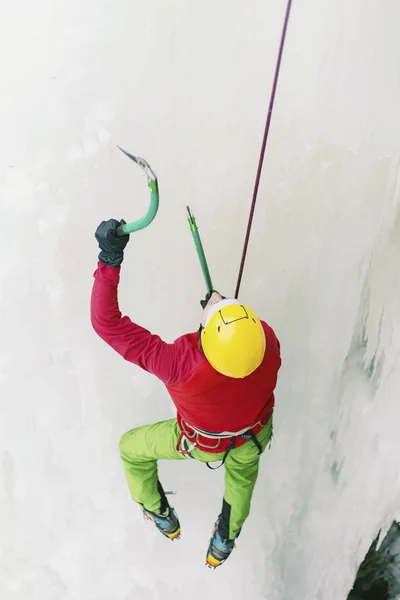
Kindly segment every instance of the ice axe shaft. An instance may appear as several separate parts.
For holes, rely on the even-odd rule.
[[[213,289],[214,289],[208,267],[207,262],[202,244],[195,219],[191,212],[189,207],[187,205],[188,220],[197,252],[206,285],[208,293],[212,293]]]
[[[117,228],[116,233],[120,236],[132,233],[148,226],[153,220],[158,212],[159,204],[159,194],[157,178],[150,166],[145,159],[132,155],[118,146],[121,151],[141,168],[146,175],[151,193],[150,198],[150,205],[145,216],[136,221],[128,223]],[[189,207],[187,207],[188,215],[188,220],[202,270],[208,292],[212,294],[213,286],[205,255],[195,219],[191,213]]]
[[[146,175],[151,193],[150,196],[150,204],[147,212],[144,217],[136,221],[128,223],[117,228],[116,232],[118,236],[129,234],[144,228],[148,226],[154,219],[158,211],[159,205],[159,194],[157,178],[150,166],[145,159],[134,156],[124,150],[118,146],[120,150],[140,167]]]

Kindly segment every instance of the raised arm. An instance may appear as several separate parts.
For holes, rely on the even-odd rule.
[[[167,344],[157,335],[152,334],[147,330],[134,322],[127,316],[122,316],[119,308],[118,297],[118,287],[124,249],[129,240],[129,235],[116,237],[116,229],[123,223],[112,219],[106,222],[102,222],[97,229],[95,236],[99,243],[100,251],[98,266],[94,274],[94,281],[91,297],[91,322],[94,329],[100,337],[126,360],[135,364],[156,376],[165,383],[169,382],[174,373],[175,359],[175,349],[174,344]]]

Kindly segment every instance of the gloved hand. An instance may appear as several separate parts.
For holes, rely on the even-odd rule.
[[[213,292],[214,291],[207,293],[204,300],[200,300],[200,303],[203,310],[204,310],[207,304],[210,299]]]
[[[213,291],[207,293],[204,300],[200,300],[200,303],[203,310],[204,310],[213,293],[215,292],[220,293],[215,290],[211,290]],[[227,298],[226,297],[221,295],[223,300],[224,299]]]
[[[101,250],[97,258],[103,263],[113,268],[119,268],[124,258],[124,250],[130,238],[129,234],[121,236],[116,236],[116,231],[119,226],[127,223],[122,218],[119,222],[115,219],[110,219],[107,221],[102,221],[95,232],[95,236]]]

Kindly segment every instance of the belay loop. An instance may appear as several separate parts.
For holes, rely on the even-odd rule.
[[[292,2],[292,0],[288,0],[281,38],[278,56],[273,84],[263,139],[255,183],[247,228],[239,271],[235,294],[234,298],[238,298],[248,246],[251,229],[255,208],[265,152],[270,126],[278,80],[283,51],[289,19]]]

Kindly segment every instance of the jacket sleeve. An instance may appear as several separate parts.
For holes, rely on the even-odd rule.
[[[120,276],[120,268],[112,268],[99,261],[97,269],[94,274],[94,282],[91,297],[91,322],[94,329],[100,337],[126,360],[153,374],[166,384],[174,376],[176,353],[174,344],[165,343],[158,335],[151,334],[148,330],[133,322],[128,316],[122,316],[118,302],[118,287]]]

